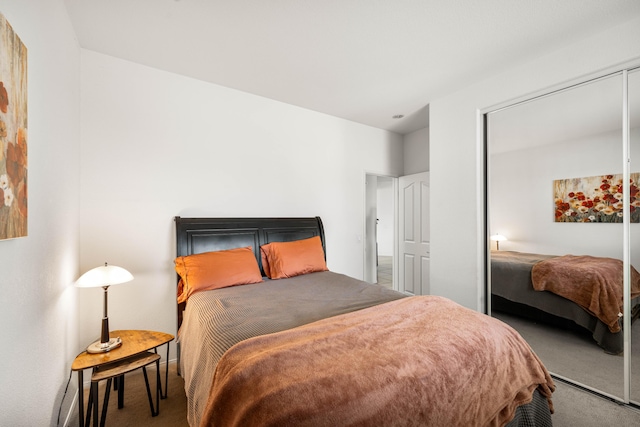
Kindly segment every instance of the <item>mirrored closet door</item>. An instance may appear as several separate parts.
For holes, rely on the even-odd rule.
[[[554,375],[621,401],[640,400],[640,385],[629,386],[629,366],[635,370],[635,381],[640,381],[640,360],[633,365],[625,351],[640,357],[640,335],[633,351],[623,329],[623,311],[631,318],[631,300],[623,301],[626,265],[640,266],[640,247],[628,243],[638,240],[638,225],[630,224],[632,216],[622,214],[633,205],[629,197],[625,206],[624,193],[631,194],[640,172],[640,162],[626,166],[625,156],[640,157],[638,145],[638,117],[631,118],[631,138],[636,140],[627,149],[623,101],[626,73],[619,72],[490,112],[486,116],[487,226],[489,313],[506,322],[520,332]],[[640,74],[629,72],[629,95],[639,96]]]

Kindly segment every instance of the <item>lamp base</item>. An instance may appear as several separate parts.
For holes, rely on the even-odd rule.
[[[122,345],[122,341],[120,337],[111,338],[108,342],[101,342],[101,340],[97,340],[97,341],[89,345],[86,350],[87,352],[92,354],[108,352],[109,351],[119,347]]]

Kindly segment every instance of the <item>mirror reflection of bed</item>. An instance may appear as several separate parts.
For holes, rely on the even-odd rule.
[[[596,374],[589,377],[589,385],[599,390],[615,392],[611,387],[612,380],[624,369],[623,362],[624,339],[621,326],[620,303],[599,309],[592,301],[607,303],[605,299],[592,298],[591,311],[583,298],[569,299],[574,296],[570,293],[564,297],[547,290],[538,290],[541,280],[567,282],[568,287],[583,288],[592,285],[596,294],[606,294],[607,290],[617,289],[622,290],[622,262],[611,258],[544,255],[518,252],[493,250],[491,254],[492,314],[517,329],[550,366],[551,370],[569,378],[580,378],[587,372],[594,372],[590,367],[597,366]],[[632,268],[632,323],[636,321],[640,313],[640,274]],[[640,328],[635,328],[636,336],[631,339],[640,343]],[[612,266],[616,271],[602,267],[599,262]],[[620,293],[616,301],[623,301]],[[539,271],[547,273],[543,278]],[[570,261],[581,261],[575,265]]]
[[[492,310],[519,315],[539,322],[558,326],[564,329],[574,330],[578,334],[590,334],[594,343],[600,346],[607,353],[617,355],[623,353],[622,314],[622,290],[623,262],[612,258],[568,255],[561,256],[534,254],[511,251],[491,251]],[[640,274],[632,267],[631,273],[632,285],[631,289],[633,322],[637,317],[640,310]]]

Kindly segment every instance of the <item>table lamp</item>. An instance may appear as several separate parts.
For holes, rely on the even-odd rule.
[[[506,237],[500,234],[495,234],[495,235],[490,236],[491,240],[496,241],[496,250],[500,251],[499,250],[499,242],[502,241],[506,241],[507,239]]]
[[[101,339],[89,345],[86,350],[89,353],[104,353],[118,347],[122,344],[120,337],[110,338],[109,331],[107,308],[108,290],[109,286],[124,283],[132,280],[133,276],[130,272],[123,268],[116,266],[109,265],[105,262],[104,266],[97,267],[90,270],[83,274],[77,281],[75,285],[78,287],[102,287],[104,290],[104,298]]]

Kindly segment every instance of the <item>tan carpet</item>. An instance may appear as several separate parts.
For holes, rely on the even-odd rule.
[[[117,392],[111,392],[106,421],[106,426],[117,427],[189,427],[186,418],[186,397],[184,391],[184,382],[176,373],[176,362],[169,364],[168,398],[160,401],[160,414],[155,417],[151,417],[142,371],[138,370],[126,375],[126,379],[124,408],[117,410]],[[555,427],[598,427],[604,425],[622,425],[627,426],[640,425],[640,412],[576,389],[568,385],[558,382],[553,398],[556,411],[552,418]],[[150,385],[153,389],[155,383],[155,368],[149,368]],[[69,426],[79,426],[76,409],[74,417],[70,422]],[[100,397],[104,397],[105,380],[100,387]],[[164,366],[161,366],[162,380],[164,386]],[[85,390],[85,404],[88,397],[88,390]]]
[[[125,375],[124,408],[118,409],[117,405],[117,391],[111,390],[105,425],[123,427],[144,427],[148,426],[161,427],[188,427],[186,416],[186,398],[184,390],[184,381],[176,372],[176,362],[169,363],[168,391],[166,399],[160,399],[159,413],[156,417],[152,417],[146,390],[142,368]],[[153,400],[155,406],[155,366],[151,365],[147,369]],[[102,405],[107,381],[101,381],[99,388],[100,402],[100,411],[102,411]],[[74,426],[79,425],[77,409],[69,425]],[[163,391],[165,384],[165,365],[160,366]],[[85,389],[85,406],[87,402],[89,390]]]

